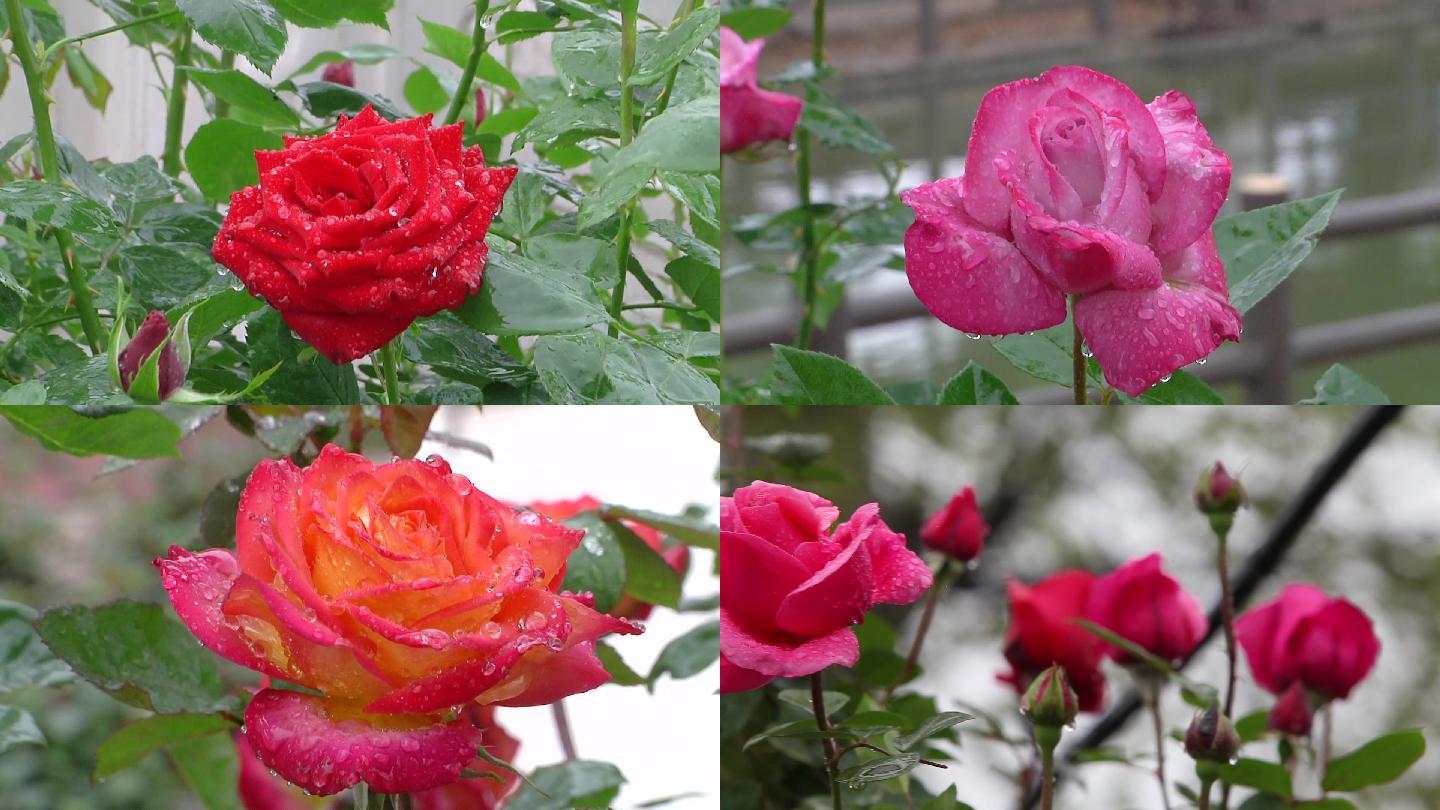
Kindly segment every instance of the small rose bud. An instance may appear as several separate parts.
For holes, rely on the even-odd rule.
[[[946,505],[929,518],[921,530],[921,537],[927,547],[942,552],[955,559],[968,562],[979,556],[990,529],[977,506],[973,487],[966,486],[952,497]]]
[[[1188,754],[1197,761],[1204,760],[1228,762],[1238,753],[1242,743],[1230,719],[1221,713],[1218,706],[1213,705],[1204,711],[1197,714],[1190,725],[1185,736],[1185,747]]]
[[[174,343],[165,342],[170,333],[170,324],[161,311],[150,311],[133,337],[120,352],[117,365],[122,385],[128,393],[140,369],[161,344],[165,344],[158,362],[158,393],[161,400],[167,399],[185,380],[185,371]]]
[[[348,59],[344,61],[328,64],[322,74],[322,81],[333,83],[353,88],[355,84],[354,63]]]
[[[1268,718],[1268,727],[1272,730],[1295,736],[1308,736],[1311,732],[1313,717],[1311,706],[1302,683],[1297,680],[1281,694]]]
[[[1022,699],[1022,712],[1034,726],[1056,728],[1070,724],[1074,721],[1078,712],[1078,698],[1069,684],[1063,668],[1058,665],[1051,665],[1034,680]]]
[[[1208,515],[1223,514],[1233,515],[1238,509],[1247,503],[1247,495],[1239,480],[1233,477],[1221,462],[1216,462],[1212,468],[1202,473],[1195,492],[1196,505],[1201,512]]]
[[[475,94],[475,111],[474,126],[477,128],[482,124],[486,117],[487,113],[485,96],[482,88],[477,87]]]

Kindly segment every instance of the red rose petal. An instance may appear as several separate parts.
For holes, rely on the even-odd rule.
[[[220,606],[241,570],[232,553],[223,549],[212,549],[197,553],[172,545],[166,558],[155,558],[153,564],[160,570],[163,585],[180,619],[202,644],[219,655],[240,665],[274,677],[287,678],[285,673],[257,655],[225,622]]]

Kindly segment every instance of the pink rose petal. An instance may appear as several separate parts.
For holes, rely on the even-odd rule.
[[[1149,106],[1165,142],[1167,169],[1165,190],[1155,204],[1155,232],[1151,238],[1158,252],[1163,255],[1182,249],[1208,232],[1227,196],[1231,178],[1231,163],[1227,155],[1215,147],[1207,131],[1198,119],[1194,103],[1182,93],[1173,90],[1156,98]]]
[[[731,620],[727,611],[721,609],[720,644],[721,654],[729,658],[732,664],[773,677],[798,677],[812,674],[834,664],[850,667],[858,661],[859,653],[858,639],[852,630],[844,628],[820,637],[801,639],[794,642],[777,639],[765,639],[750,634]]]

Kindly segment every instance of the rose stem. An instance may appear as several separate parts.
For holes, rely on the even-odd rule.
[[[575,761],[578,757],[575,744],[567,713],[562,700],[556,700],[551,706],[555,725],[559,739],[566,761]]]
[[[801,257],[803,276],[803,312],[797,340],[798,348],[808,349],[813,332],[816,301],[818,294],[818,257],[813,213],[810,209],[811,201],[811,160],[812,138],[808,129],[802,127],[798,142],[797,183],[801,206],[804,211],[802,238],[804,246]],[[818,71],[824,64],[825,14],[825,0],[815,0],[813,16],[812,65]]]
[[[172,10],[155,13],[82,34],[61,39],[48,46],[40,56],[39,64],[43,67],[54,54],[64,47],[108,34],[158,21],[179,14],[179,10]]]
[[[839,766],[836,741],[831,737],[822,737],[822,748],[827,781],[829,781],[832,800],[834,810],[843,810],[839,783],[836,778]],[[825,710],[822,672],[815,672],[811,677],[812,705],[816,719],[817,729],[823,732],[830,730],[827,712]]]
[[[1054,770],[1054,747],[1046,749],[1042,748],[1041,810],[1052,810],[1053,804]]]
[[[1148,684],[1142,685],[1142,691],[1151,712],[1153,720],[1157,759],[1155,772],[1162,796],[1162,803],[1165,810],[1171,810],[1170,801],[1165,774],[1164,741],[1165,737],[1160,704],[1160,693],[1163,682],[1157,679]]]
[[[681,65],[677,64],[668,74],[662,91],[656,103],[654,112],[651,117],[658,116],[666,110],[673,92],[674,85]],[[672,19],[671,30],[673,30],[686,20],[693,9],[703,4],[705,0],[683,0],[678,5],[676,12]]]
[[[463,70],[458,87],[444,118],[442,124],[447,126],[456,123],[469,95],[481,59],[486,49],[483,21],[489,7],[489,0],[477,0],[473,30],[471,50]]]
[[[1214,779],[1204,779],[1201,783],[1201,788],[1199,792],[1199,797],[1197,810],[1209,810],[1210,806],[1210,796]]]
[[[1233,709],[1237,678],[1237,646],[1234,625],[1234,601],[1228,561],[1228,534],[1230,526],[1228,522],[1217,523],[1212,520],[1212,527],[1217,539],[1218,566],[1221,588],[1221,615],[1226,648],[1228,672],[1227,688],[1224,706],[1224,716],[1233,720]],[[1230,787],[1229,782],[1224,782],[1221,787],[1220,800],[1220,810],[1228,810]]]
[[[222,70],[230,70],[234,68],[236,55],[234,51],[226,49],[221,51],[220,60],[220,66]],[[215,102],[215,116],[219,118],[227,117],[230,107],[230,103],[216,96],[214,100]]]
[[[381,368],[384,386],[384,399],[386,405],[395,405],[400,404],[400,388],[397,374],[398,358],[397,345],[399,337],[388,342],[380,349],[378,359],[375,363]]]
[[[1084,340],[1079,328],[1075,313],[1078,296],[1071,295],[1071,317],[1073,329],[1073,380],[1074,402],[1078,405],[1086,405],[1088,396],[1087,371],[1088,362],[1084,355]]]
[[[181,141],[183,132],[188,74],[184,69],[188,63],[191,37],[188,24],[179,35],[173,53],[174,68],[169,97],[167,101],[167,111],[164,150],[162,156],[162,162],[165,172],[173,177],[178,177],[183,168],[181,160]]]
[[[1328,769],[1332,754],[1333,730],[1332,713],[1334,704],[1328,704],[1321,710],[1322,726],[1322,742],[1320,764],[1320,772],[1322,784],[1322,799],[1328,798],[1328,789],[1323,788],[1324,776]]]
[[[630,80],[635,65],[639,9],[639,0],[621,0],[620,9],[622,18],[620,63],[620,145],[622,149],[629,145],[634,136],[634,93]],[[612,321],[619,321],[624,303],[625,288],[630,269],[630,216],[631,200],[620,207],[616,241],[618,278],[611,297],[609,312]],[[618,337],[620,324],[612,322],[608,328],[609,337]]]
[[[60,172],[55,138],[48,111],[48,100],[27,27],[18,0],[4,0],[12,31],[13,49],[21,64],[34,117],[37,146],[39,151],[43,176],[47,182],[58,184],[62,182]],[[105,342],[105,334],[94,306],[84,271],[72,262],[72,245],[69,232],[62,228],[53,228],[66,277],[79,314],[83,331],[92,352],[96,354]]]
[[[900,672],[894,681],[887,687],[881,702],[888,706],[893,693],[906,679],[914,669],[940,599],[949,584],[951,572],[950,560],[947,556],[941,562],[935,573],[931,590],[923,611],[910,651]]]

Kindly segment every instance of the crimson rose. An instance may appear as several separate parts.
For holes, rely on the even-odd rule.
[[[286,138],[284,150],[255,152],[261,181],[236,193],[212,249],[214,259],[234,272],[253,294],[265,299],[298,335],[335,363],[346,363],[382,347],[417,318],[456,307],[479,288],[488,250],[484,238],[518,169],[485,167],[480,148],[463,149],[461,125],[431,128],[431,115],[389,123],[368,106],[354,119],[341,118],[334,132],[313,138]]]

